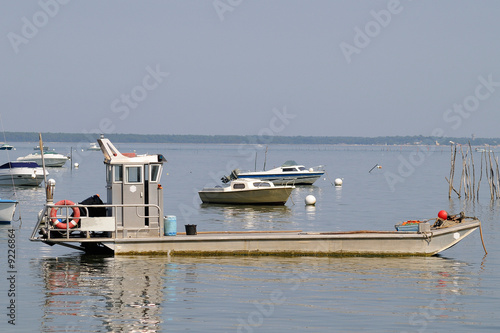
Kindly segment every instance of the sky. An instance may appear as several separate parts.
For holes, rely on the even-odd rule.
[[[408,135],[470,137],[499,137],[500,112],[500,1],[432,0],[271,0],[98,0],[65,0],[11,1],[3,0],[0,15],[0,117],[3,131],[103,133],[293,136],[393,136]]]

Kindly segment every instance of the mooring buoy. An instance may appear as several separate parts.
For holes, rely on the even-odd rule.
[[[305,201],[306,205],[315,205],[316,201],[316,198],[312,195],[308,195],[307,197],[306,195]]]

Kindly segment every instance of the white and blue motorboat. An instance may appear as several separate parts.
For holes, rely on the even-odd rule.
[[[39,186],[44,179],[44,173],[42,168],[37,163],[33,162],[8,162],[0,166],[0,185],[4,185],[35,186]]]
[[[52,151],[44,152],[43,157],[46,167],[62,167],[69,159],[69,157]],[[17,158],[17,161],[26,162],[34,162],[38,164],[38,165],[42,165],[42,154],[37,152],[38,153],[33,153],[26,156]]]
[[[13,219],[15,211],[15,209],[18,203],[19,202],[14,200],[0,199],[0,224],[6,224],[10,223]]]
[[[227,181],[235,179],[245,178],[258,179],[272,182],[276,185],[311,185],[325,173],[325,171],[322,166],[307,168],[303,165],[299,165],[295,161],[289,160],[279,167],[264,171],[257,171],[253,172],[249,171],[241,171],[238,169],[233,170],[230,176],[230,178],[224,177],[222,181]]]

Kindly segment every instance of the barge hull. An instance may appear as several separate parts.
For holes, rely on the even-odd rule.
[[[471,222],[465,222],[443,229],[432,229],[428,233],[408,232],[391,232],[369,231],[318,233],[288,232],[256,233],[206,233],[195,235],[185,235],[139,238],[127,238],[101,239],[92,238],[76,240],[84,247],[86,242],[98,242],[110,250],[116,255],[133,254],[184,255],[268,255],[291,256],[431,256],[439,253],[454,245],[480,227],[480,222],[476,220]],[[51,243],[68,243],[68,239],[51,239]]]

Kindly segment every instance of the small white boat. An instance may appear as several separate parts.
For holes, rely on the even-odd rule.
[[[44,179],[43,169],[35,162],[9,162],[0,166],[0,185],[8,185],[31,186],[39,186]]]
[[[13,146],[5,143],[1,145],[0,146],[0,150],[11,150],[15,147]]]
[[[228,181],[234,179],[250,178],[251,179],[258,179],[270,181],[277,185],[311,185],[325,173],[321,166],[314,167],[307,169],[304,165],[300,165],[293,161],[286,161],[282,166],[265,171],[252,172],[250,171],[241,171],[238,169],[233,170],[230,176],[230,179],[224,178]]]
[[[0,224],[7,224],[11,222],[13,218],[18,201],[12,200],[0,199]]]
[[[41,151],[40,150],[40,145],[38,145],[32,148],[35,150]],[[43,152],[48,151],[49,148],[47,146],[43,146],[43,151],[45,151]]]
[[[488,149],[488,150],[484,148],[480,148],[478,147],[474,149],[476,150],[474,151],[482,153],[483,152],[493,152],[493,151]]]
[[[255,179],[238,179],[236,180],[230,181],[229,185],[223,187],[219,186],[212,188],[205,188],[198,192],[203,203],[234,204],[251,204],[284,205],[288,199],[295,186],[275,186],[272,182]]]
[[[55,152],[44,152],[44,159],[46,167],[61,167],[65,164],[69,157]],[[42,157],[41,153],[33,153],[26,156],[17,158],[18,161],[22,161],[27,162],[29,161],[37,163],[38,165],[42,165]]]
[[[86,149],[89,151],[99,151],[101,150],[97,143],[93,142],[95,143],[90,143],[88,148]]]

